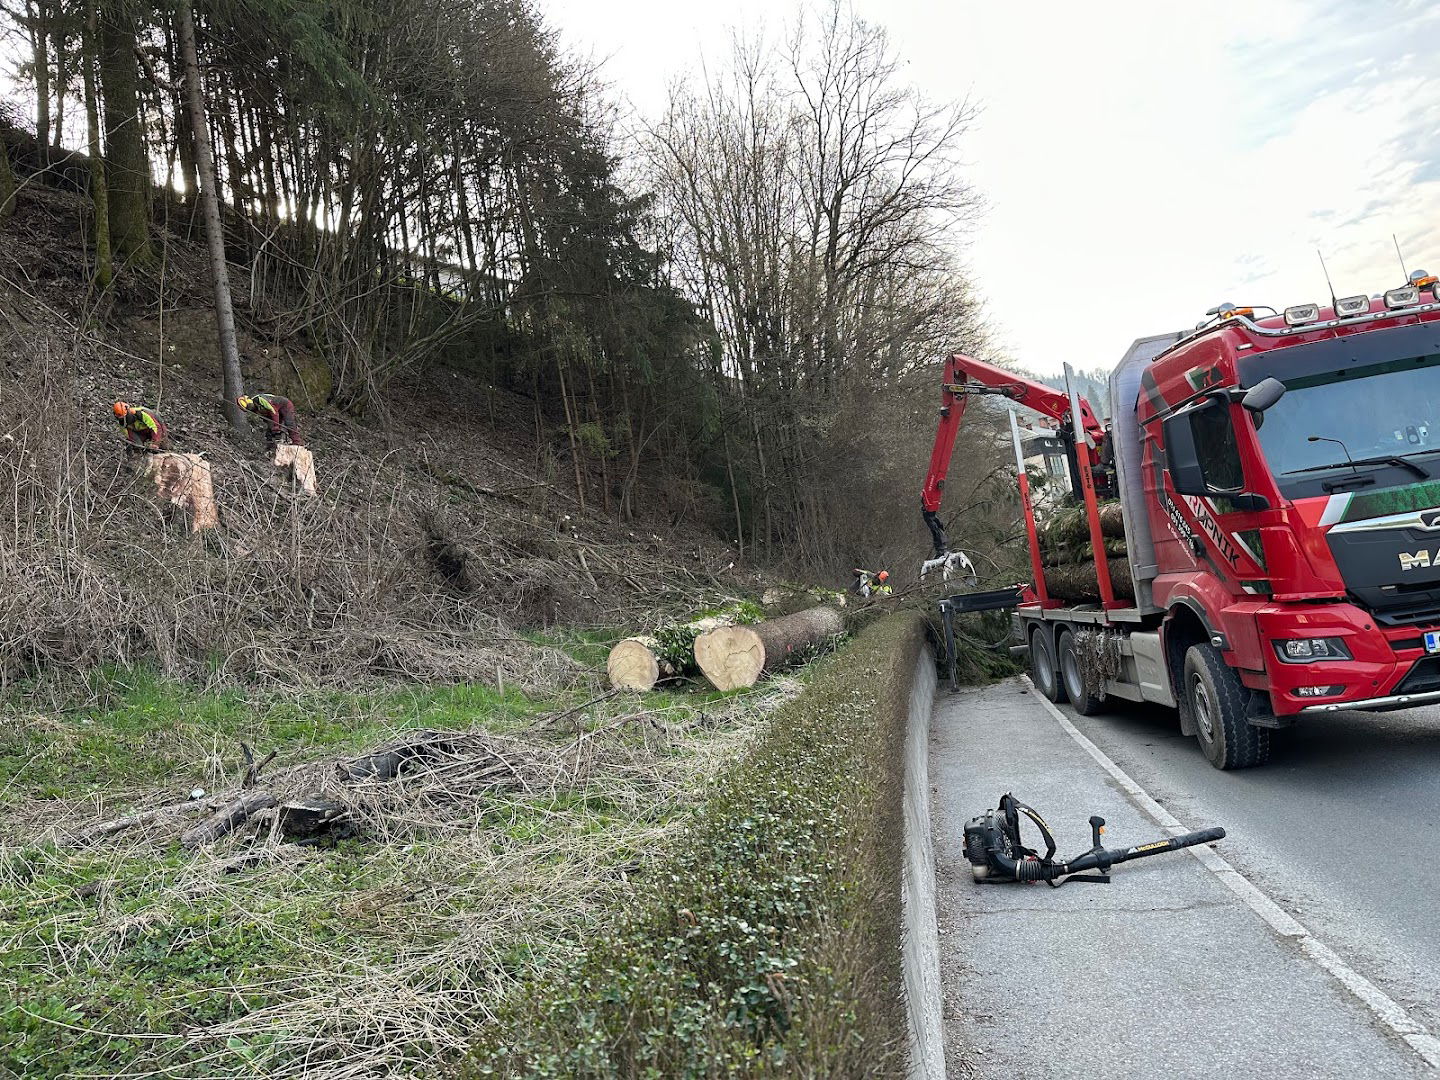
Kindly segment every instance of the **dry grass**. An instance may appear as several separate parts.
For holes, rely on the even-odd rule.
[[[114,439],[97,453],[84,434],[94,419],[80,410],[87,395],[67,343],[37,340],[19,397],[26,402],[23,421],[0,436],[0,579],[0,682],[47,670],[150,661],[167,674],[305,682],[377,679],[459,680],[482,676],[544,692],[577,679],[577,668],[563,653],[520,640],[495,613],[452,588],[426,557],[419,523],[440,516],[428,490],[412,491],[381,463],[326,472],[324,499],[296,498],[266,464],[222,443],[209,453],[223,503],[223,530],[197,538],[155,506]],[[525,614],[525,585],[511,581],[505,592],[511,614]],[[466,519],[455,526],[482,535],[485,523]],[[539,588],[554,591],[538,568],[531,569]]]

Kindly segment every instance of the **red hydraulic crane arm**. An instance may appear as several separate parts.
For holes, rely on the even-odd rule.
[[[1025,378],[962,354],[954,354],[946,360],[941,386],[942,396],[940,419],[922,492],[922,514],[932,534],[937,558],[948,553],[948,544],[938,518],[944,483],[967,401],[973,395],[993,395],[1005,397],[1049,417],[1062,421],[1070,412],[1070,400],[1066,392]],[[1104,438],[1103,428],[1087,401],[1081,397],[1079,401],[1080,427],[1086,439],[1077,441],[1077,455],[1084,456],[1089,465],[1097,460],[1094,450]]]

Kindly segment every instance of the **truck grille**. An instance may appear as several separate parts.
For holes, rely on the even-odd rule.
[[[1440,621],[1440,606],[1432,598],[1410,606],[1382,609],[1374,605],[1361,602],[1363,606],[1369,607],[1377,622],[1389,626],[1406,626]]]

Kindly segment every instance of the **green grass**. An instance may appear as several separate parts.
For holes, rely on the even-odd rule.
[[[522,631],[520,636],[534,644],[559,649],[578,662],[593,669],[603,670],[611,647],[627,634],[623,631],[603,628],[595,629],[556,628],[548,631],[532,630]]]
[[[415,1073],[459,1055],[472,1029],[520,985],[570,961],[578,944],[603,927],[668,848],[676,826],[755,728],[754,709],[734,695],[669,693],[610,700],[549,727],[534,728],[537,713],[573,707],[585,698],[542,701],[474,686],[281,696],[209,693],[138,670],[97,672],[83,687],[83,704],[51,711],[20,692],[0,703],[0,984],[0,1076],[298,1077],[360,1060],[374,1073]],[[276,767],[357,752],[405,728],[480,729],[513,737],[535,754],[560,753],[563,767],[543,774],[529,789],[496,790],[472,802],[408,808],[380,834],[310,849],[238,835],[198,853],[131,833],[89,849],[36,842],[30,828],[56,820],[84,820],[136,801],[180,797],[195,784],[217,791],[237,783],[242,738],[260,753],[281,750]],[[581,733],[599,762],[572,771],[567,754]],[[619,722],[638,708],[660,723]]]
[[[517,729],[544,704],[512,690],[502,694],[491,687],[476,685],[387,690],[382,692],[247,696],[235,690],[206,692],[138,668],[98,672],[88,680],[87,704],[49,713],[28,709],[22,693],[0,704],[0,806],[22,799],[74,798],[161,786],[187,791],[196,784],[210,787],[220,779],[215,773],[216,758],[237,764],[242,740],[262,756],[275,748],[286,761],[366,748],[400,730],[465,728],[480,724],[496,734]]]

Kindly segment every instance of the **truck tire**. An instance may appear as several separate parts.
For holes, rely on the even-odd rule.
[[[1207,643],[1191,645],[1186,654],[1183,669],[1183,706],[1191,710],[1197,741],[1213,767],[1224,770],[1247,768],[1267,764],[1270,754],[1270,732],[1266,729],[1253,726],[1245,718],[1248,693],[1235,672],[1225,664],[1219,650]]]
[[[1049,637],[1043,627],[1036,627],[1031,633],[1029,640],[1029,651],[1032,681],[1037,690],[1050,701],[1059,704],[1064,703],[1066,699],[1064,689],[1058,676],[1055,659],[1051,652]]]
[[[1092,687],[1079,658],[1075,645],[1075,633],[1065,628],[1059,638],[1058,650],[1060,680],[1066,695],[1078,714],[1085,716],[1093,715],[1102,710],[1106,696]]]

